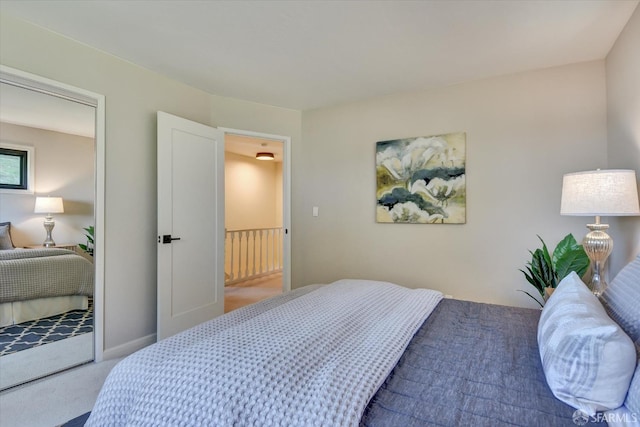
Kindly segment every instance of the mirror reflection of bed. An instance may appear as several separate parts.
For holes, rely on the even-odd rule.
[[[90,106],[3,81],[0,85],[0,147],[26,151],[31,158],[27,163],[32,173],[28,173],[29,188],[22,191],[4,187],[0,189],[0,372],[0,390],[51,374],[93,360],[93,306],[94,268],[92,256],[78,245],[87,245],[87,228],[94,225],[95,177],[95,108]],[[34,212],[36,197],[61,197],[64,212],[51,214],[55,223],[51,233],[56,246],[42,247],[47,234],[43,223],[47,214]],[[8,179],[3,175],[0,184]]]

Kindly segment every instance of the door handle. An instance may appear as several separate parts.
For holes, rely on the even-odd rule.
[[[181,240],[181,238],[177,237],[173,237],[170,235],[163,235],[162,238],[162,243],[165,244],[171,243],[172,241],[177,240]]]

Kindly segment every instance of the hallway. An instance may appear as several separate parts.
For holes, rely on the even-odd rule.
[[[250,304],[278,295],[282,293],[282,273],[275,274],[230,285],[225,287],[225,313]]]

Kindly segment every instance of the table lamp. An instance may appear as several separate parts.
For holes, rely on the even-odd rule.
[[[629,216],[640,215],[636,177],[635,170],[595,170],[565,174],[563,180],[561,203],[561,215],[580,216],[595,216],[595,223],[586,225],[590,231],[583,240],[583,247],[591,262],[593,275],[590,284],[591,291],[599,297],[607,286],[603,273],[606,261],[613,248],[613,240],[605,231],[610,226],[600,222],[600,216]]]
[[[63,200],[61,197],[36,197],[34,213],[46,213],[44,224],[44,227],[47,233],[45,241],[43,243],[43,247],[55,247],[55,243],[52,238],[51,232],[54,227],[55,223],[51,214],[56,213],[64,213]]]

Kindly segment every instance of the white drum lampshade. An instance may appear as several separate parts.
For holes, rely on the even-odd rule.
[[[583,240],[583,246],[592,264],[593,274],[590,285],[592,292],[599,297],[607,285],[602,275],[605,263],[613,248],[613,240],[605,231],[610,226],[600,223],[600,216],[631,216],[640,215],[640,209],[638,196],[636,175],[634,170],[595,170],[566,174],[563,178],[561,205],[561,215],[580,216],[595,216],[595,224],[587,224],[590,231]]]

